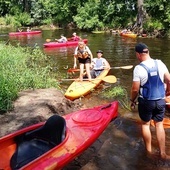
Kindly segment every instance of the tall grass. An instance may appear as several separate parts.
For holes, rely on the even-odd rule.
[[[122,107],[126,109],[131,110],[130,107],[130,105],[128,93],[126,89],[124,87],[120,86],[116,86],[105,90],[103,94],[101,95],[104,97],[108,99],[110,99],[115,98],[113,99],[118,100]]]
[[[56,80],[53,77],[50,70],[51,68],[48,61],[47,56],[46,56],[38,49],[31,50],[27,48],[19,47],[21,46],[15,47],[14,47],[10,45],[6,45],[0,44],[0,113],[5,112],[11,109],[13,101],[18,97],[18,93],[23,90],[27,89],[44,88],[55,87],[59,89],[59,85]]]

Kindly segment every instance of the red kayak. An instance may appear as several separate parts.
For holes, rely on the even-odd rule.
[[[45,43],[42,45],[45,47],[58,47],[71,46],[77,46],[78,45],[78,41],[68,41],[64,43],[55,42],[51,42]],[[87,39],[83,39],[84,43],[87,43],[89,41]]]
[[[0,151],[1,155],[0,162],[0,169],[7,170],[13,169],[34,170],[57,170],[61,169],[74,159],[89,147],[101,134],[106,128],[111,121],[117,117],[118,111],[118,102],[116,101],[111,103],[96,107],[77,111],[63,116],[55,115],[51,116],[46,122],[37,124],[31,126],[15,132],[4,137],[0,138]]]
[[[42,32],[40,31],[28,31],[30,32],[24,31],[26,32],[13,32],[9,33],[9,36],[13,36],[22,35],[26,35],[39,34]]]

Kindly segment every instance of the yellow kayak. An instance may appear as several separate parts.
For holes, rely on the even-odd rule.
[[[120,33],[121,36],[132,38],[136,38],[137,36],[137,34],[131,33]]]
[[[103,81],[102,79],[108,74],[109,70],[109,69],[102,71],[100,75],[91,81],[86,80],[80,81],[76,80],[70,85],[65,93],[65,97],[71,100],[78,99],[76,98],[82,97],[88,94],[92,89],[96,87]]]

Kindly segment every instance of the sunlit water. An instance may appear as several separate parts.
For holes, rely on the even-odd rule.
[[[137,109],[132,112],[123,109],[119,106],[119,117],[108,128],[104,133],[108,134],[110,138],[108,140],[110,140],[108,145],[111,143],[109,150],[107,153],[107,157],[102,159],[98,156],[101,165],[99,165],[100,169],[105,169],[112,170],[110,169],[127,170],[149,170],[153,169],[160,170],[166,170],[170,169],[170,164],[162,161],[158,159],[153,159],[147,158],[145,152],[143,142],[141,136],[139,119]],[[83,32],[77,32],[77,34],[84,38],[88,39],[88,45],[92,52],[95,58],[96,54],[96,51],[100,49],[100,50],[104,51],[104,56],[110,63],[111,67],[131,65],[135,66],[138,62],[135,56],[134,47],[137,42],[142,42],[146,43],[149,47],[150,51],[150,55],[154,58],[161,59],[167,66],[170,70],[170,39],[142,38],[133,39],[129,38],[120,37],[119,35],[110,33],[99,34],[95,34]],[[64,36],[71,37],[73,31],[63,30],[48,30],[42,31],[42,34],[27,36],[19,36],[9,37],[8,34],[9,30],[2,29],[0,35],[0,41],[8,41],[14,45],[20,43],[21,46],[28,46],[33,48],[36,46],[40,46],[40,47],[44,53],[51,57],[54,61],[53,67],[58,71],[67,76],[67,68],[73,68],[73,55],[75,47],[47,48],[43,48],[43,43],[48,39],[54,40],[56,38],[60,37],[60,34],[64,33]],[[132,79],[132,73],[133,69],[126,70],[122,69],[113,69],[109,72],[118,78],[118,83],[112,85],[107,83],[100,85],[98,89],[92,92],[92,93],[81,99],[81,101],[85,107],[91,107],[105,103],[109,102],[108,100],[104,100],[100,95],[103,89],[111,86],[122,85],[130,92],[130,90]],[[153,138],[153,149],[156,154],[158,153],[158,149],[156,139],[154,128],[152,128]],[[170,130],[166,129],[167,139],[166,141],[167,151],[170,155]],[[63,91],[65,91],[71,82],[64,82],[60,85],[62,85]],[[103,154],[99,152],[101,155]]]

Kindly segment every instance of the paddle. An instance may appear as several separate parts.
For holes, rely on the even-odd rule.
[[[111,69],[130,69],[134,66],[132,65],[129,65],[127,66],[114,67],[109,68]],[[81,70],[77,68],[71,68],[69,69],[67,70],[69,71],[66,71],[71,73],[72,72],[77,72]]]
[[[127,66],[114,67],[111,67],[111,69],[129,69],[133,68],[133,65],[129,65]]]
[[[53,40],[51,39],[46,39],[46,42],[57,41],[58,39]],[[71,41],[71,38],[67,38],[68,41]]]
[[[51,39],[46,39],[46,42],[51,42]]]
[[[93,81],[96,80],[100,80],[104,81],[108,83],[116,83],[117,82],[117,78],[115,76],[111,75],[101,78],[97,78],[91,80]],[[63,81],[68,81],[77,80],[77,81],[80,79],[60,79]],[[83,79],[83,81],[90,81],[87,79]]]
[[[168,118],[164,118],[163,120],[163,124],[164,128],[170,128],[170,119]],[[151,119],[151,125],[154,126],[155,126],[154,123],[153,119],[152,121]]]

